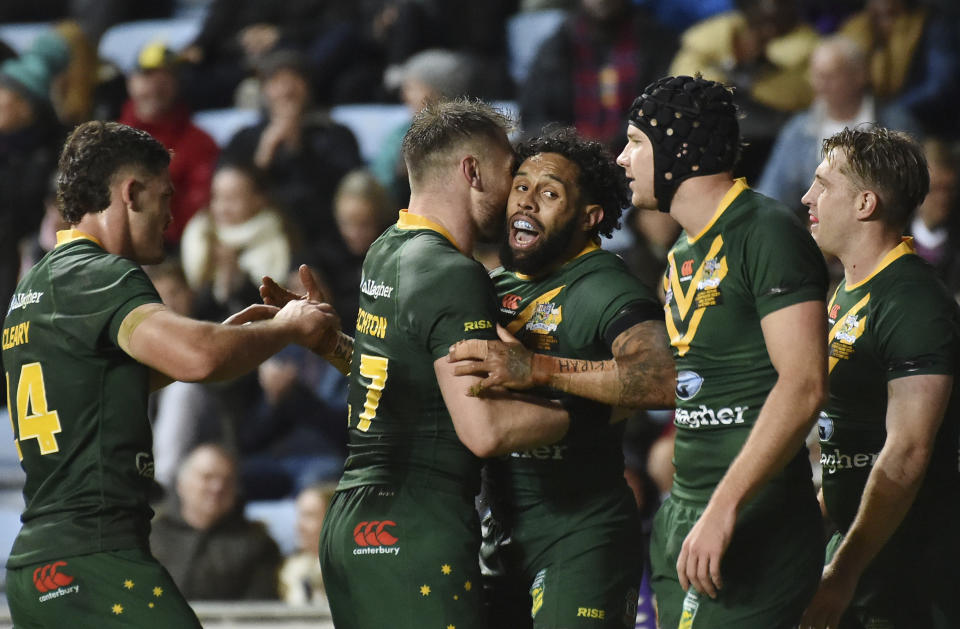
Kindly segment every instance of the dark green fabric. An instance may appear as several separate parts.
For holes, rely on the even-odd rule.
[[[14,545],[8,566],[18,567],[66,556],[135,547],[146,548],[151,512],[146,500],[153,475],[152,438],[147,412],[149,369],[124,353],[116,343],[121,322],[136,306],[161,301],[147,276],[133,261],[107,253],[91,240],[79,239],[58,246],[29,271],[20,283],[4,324],[3,368],[8,378],[13,422],[26,475],[24,525]],[[38,422],[46,426],[44,438],[24,438]],[[26,328],[27,334],[21,337],[7,330]],[[26,416],[19,416],[21,401],[26,407]],[[35,418],[43,409],[46,403],[46,417]]]
[[[368,629],[374,627],[421,629],[427,627],[467,629],[486,629],[481,603],[482,593],[477,555],[479,544],[479,526],[472,499],[435,488],[425,488],[409,483],[401,485],[364,486],[337,491],[325,519],[320,539],[320,562],[334,623],[337,629]]]
[[[168,572],[147,553],[141,550],[118,550],[56,559],[48,562],[7,569],[7,591],[13,622],[18,629],[41,629],[51,627],[105,628],[124,627],[167,629],[201,628],[198,619],[178,590]]]

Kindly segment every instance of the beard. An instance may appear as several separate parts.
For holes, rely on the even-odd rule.
[[[541,234],[541,240],[535,247],[528,250],[514,251],[509,244],[510,225],[507,225],[500,242],[500,260],[505,269],[532,276],[560,261],[561,256],[567,253],[577,228],[577,223],[576,219],[571,219],[556,232],[548,237]]]

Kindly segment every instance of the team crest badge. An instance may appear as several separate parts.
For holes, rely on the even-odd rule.
[[[859,317],[853,313],[845,317],[840,329],[837,333],[835,338],[838,340],[851,345],[854,344],[860,333],[859,327],[860,325]]]
[[[547,334],[555,331],[562,320],[562,306],[558,306],[552,303],[538,304],[528,323],[526,324],[525,329],[531,332],[539,334]]]
[[[720,274],[721,264],[719,258],[715,257],[709,259],[704,262],[702,279],[698,282],[698,290],[710,288],[716,288],[720,283]]]

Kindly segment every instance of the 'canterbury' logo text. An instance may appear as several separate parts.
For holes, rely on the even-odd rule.
[[[353,533],[354,540],[357,546],[353,551],[353,555],[374,554],[387,554],[396,555],[400,552],[397,544],[400,539],[388,530],[397,526],[395,521],[388,520],[382,521],[361,521],[355,527]]]

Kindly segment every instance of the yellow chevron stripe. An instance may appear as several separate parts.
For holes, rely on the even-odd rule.
[[[539,305],[548,303],[562,291],[565,286],[564,284],[538,297],[526,306],[507,327],[508,331],[512,334],[516,334],[530,319]]]

